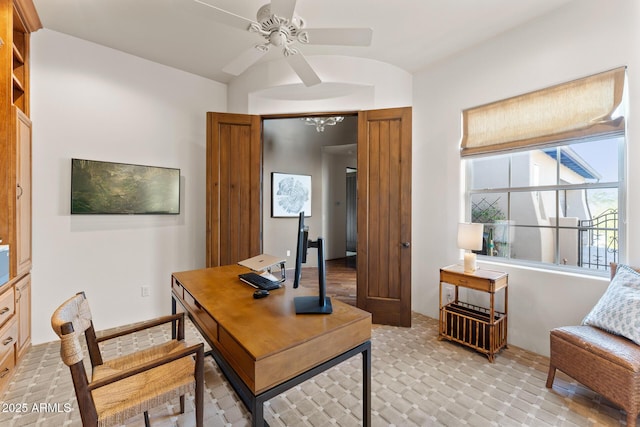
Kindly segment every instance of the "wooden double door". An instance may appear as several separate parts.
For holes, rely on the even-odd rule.
[[[406,326],[411,326],[411,135],[412,124],[411,107],[358,112],[357,197],[357,306],[372,313],[373,323]],[[207,267],[232,264],[262,252],[261,228],[262,196],[262,116],[211,112],[207,114],[207,214],[206,259]]]

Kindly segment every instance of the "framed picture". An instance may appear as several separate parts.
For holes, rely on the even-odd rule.
[[[139,214],[180,214],[180,170],[176,168],[170,168],[80,159],[71,159],[71,214],[120,214],[124,215]]]
[[[302,175],[272,172],[272,217],[297,217],[299,213],[304,211],[306,218],[311,216],[311,175]]]

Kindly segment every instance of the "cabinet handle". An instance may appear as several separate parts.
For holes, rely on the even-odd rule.
[[[5,345],[5,346],[14,341],[13,337],[9,337],[3,341],[2,344]]]
[[[0,315],[4,314],[10,311],[9,307],[5,307],[1,309],[0,310]]]
[[[17,199],[21,199],[20,198],[23,194],[23,189],[20,184],[17,184],[17,189],[21,190],[20,191],[18,195],[17,194]]]
[[[0,374],[0,379],[3,378],[9,373],[10,369],[8,368],[4,368]]]

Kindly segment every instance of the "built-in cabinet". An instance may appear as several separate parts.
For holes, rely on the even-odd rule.
[[[0,243],[9,246],[9,282],[0,285],[0,393],[5,389],[22,357],[28,351],[31,341],[31,267],[32,263],[31,234],[32,203],[31,188],[31,172],[32,124],[30,118],[30,34],[42,27],[32,0],[0,0],[0,118],[0,214]]]
[[[13,176],[15,183],[13,187],[15,191],[15,211],[14,216],[16,237],[14,242],[15,246],[15,264],[16,278],[26,274],[31,270],[31,219],[32,215],[31,208],[31,145],[31,120],[15,105],[13,111],[14,134],[13,139],[15,143],[15,172]]]

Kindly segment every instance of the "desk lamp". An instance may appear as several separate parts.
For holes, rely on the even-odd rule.
[[[474,272],[477,269],[476,254],[470,251],[477,250],[482,250],[482,245],[483,231],[484,227],[483,224],[477,223],[459,223],[457,241],[458,247],[465,250],[464,257],[464,271],[468,273]]]

